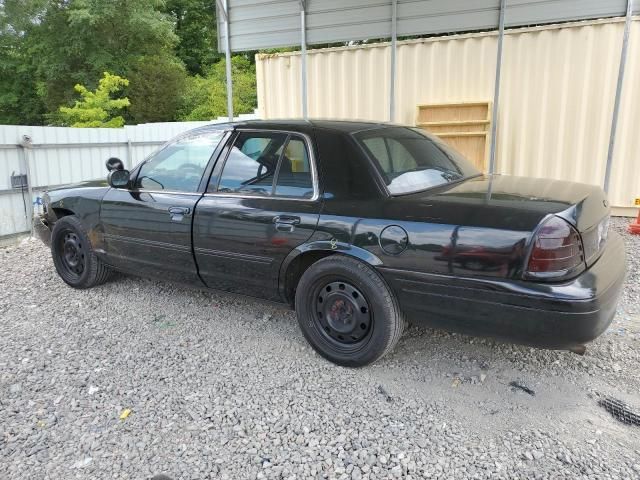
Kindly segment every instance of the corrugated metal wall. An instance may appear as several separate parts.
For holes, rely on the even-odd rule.
[[[391,36],[392,0],[306,0],[306,33],[308,45],[377,38],[387,38]],[[233,51],[254,50],[300,44],[300,0],[227,0],[230,24],[230,46]],[[404,36],[498,29],[500,0],[397,0],[397,35]],[[506,5],[505,18],[506,26],[524,26],[566,21],[620,16],[625,14],[627,0],[509,0]],[[218,30],[220,51],[224,51],[226,25],[218,4]],[[635,11],[640,12],[640,6],[636,6]]]
[[[612,168],[612,174],[610,184],[610,197],[614,205],[629,206],[633,197],[640,197],[640,60],[640,18],[632,24],[626,73],[619,118],[618,133]],[[637,213],[634,208],[633,213]]]
[[[112,156],[121,158],[129,168],[141,161],[165,142],[187,130],[208,124],[226,122],[226,118],[207,122],[172,122],[126,126],[121,129],[20,126],[0,126],[0,237],[30,230],[28,214],[31,205],[38,209],[42,190],[48,186],[55,186],[106,177],[105,161]],[[24,154],[28,156],[34,195],[30,199],[27,190],[11,189],[11,173],[28,173]],[[24,149],[19,147],[24,134],[31,137],[33,147]],[[255,119],[256,115],[241,115],[239,119]]]
[[[502,89],[498,121],[497,168],[501,173],[571,180],[602,185],[605,167],[624,23],[619,19],[594,21],[507,31],[504,46]],[[414,124],[417,104],[493,100],[497,37],[494,32],[398,42],[396,119],[401,123]],[[369,46],[314,50],[308,52],[309,116],[319,118],[365,119],[383,121],[388,120],[390,48],[387,44]],[[640,195],[639,153],[640,147],[640,89],[632,87],[640,84],[640,20],[633,21],[627,70],[610,194],[611,204],[617,207],[632,207],[634,198]],[[264,118],[301,117],[300,90],[300,57],[298,53],[258,56],[258,108]]]

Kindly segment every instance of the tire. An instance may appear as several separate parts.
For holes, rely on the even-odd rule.
[[[55,222],[51,237],[51,251],[54,264],[58,274],[66,284],[74,288],[81,289],[90,288],[103,283],[107,280],[111,272],[107,266],[96,256],[88,237],[80,221],[76,216],[70,215],[61,218]]]
[[[365,263],[342,255],[333,255],[322,259],[311,265],[303,274],[296,289],[295,304],[299,325],[306,339],[321,356],[338,365],[349,367],[361,367],[375,362],[393,349],[403,333],[405,322],[394,295],[380,275]]]

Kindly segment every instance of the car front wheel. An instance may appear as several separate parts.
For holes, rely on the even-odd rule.
[[[106,265],[96,256],[88,237],[77,217],[72,215],[63,217],[55,222],[51,236],[51,249],[53,261],[58,274],[66,283],[72,287],[80,289],[90,288],[105,282],[108,278],[110,271]]]
[[[394,295],[379,274],[363,262],[340,255],[333,255],[320,260],[309,267],[302,276],[296,290],[295,304],[299,324],[305,337],[317,352],[327,359],[339,365],[350,367],[359,367],[367,365],[377,360],[393,349],[403,332],[404,320]]]

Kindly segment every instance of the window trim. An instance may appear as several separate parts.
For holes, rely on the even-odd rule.
[[[290,130],[266,129],[257,129],[237,128],[233,137],[227,142],[228,146],[226,154],[223,160],[218,178],[216,180],[215,191],[208,192],[206,188],[203,196],[212,197],[228,198],[261,199],[286,200],[293,201],[316,202],[320,197],[314,149],[313,151],[311,137],[306,133]],[[313,195],[309,198],[290,196],[274,195],[249,195],[241,193],[225,192],[223,193],[218,191],[221,178],[235,141],[240,133],[246,133],[278,133],[288,135],[285,145],[289,142],[292,136],[296,136],[303,140],[308,154],[312,179]],[[277,181],[277,173],[274,177],[273,187]],[[277,172],[279,172],[281,162],[279,158]]]

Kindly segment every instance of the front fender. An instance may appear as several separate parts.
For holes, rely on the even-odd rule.
[[[47,218],[53,223],[57,220],[55,210],[69,212],[77,217],[81,222],[90,239],[93,248],[99,253],[104,250],[102,230],[100,223],[100,211],[102,199],[108,190],[108,187],[89,187],[59,189],[48,192]]]

